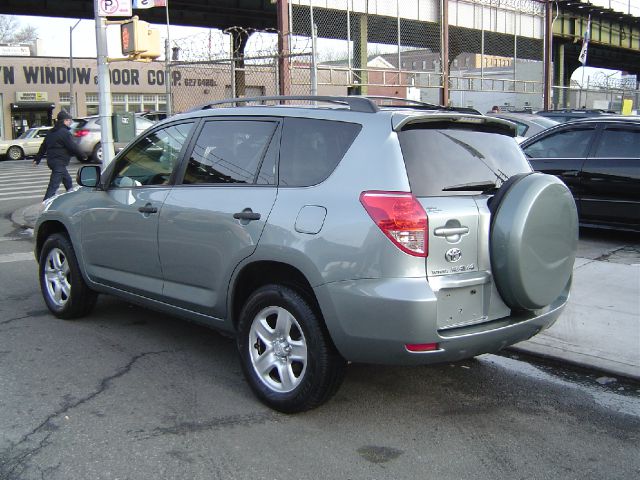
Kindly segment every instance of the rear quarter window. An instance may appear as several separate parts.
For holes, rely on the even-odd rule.
[[[285,118],[283,128],[280,156],[279,171],[279,184],[283,186],[308,186],[315,185],[325,180],[334,170],[349,148],[361,129],[361,125],[350,123],[326,120],[295,118]]]
[[[456,185],[490,182],[495,182],[499,185],[504,180],[513,175],[531,171],[531,167],[513,138],[501,134],[467,129],[436,129],[417,125],[398,134],[412,192],[417,196],[437,196],[459,194],[477,194],[477,191],[451,192],[442,189]]]

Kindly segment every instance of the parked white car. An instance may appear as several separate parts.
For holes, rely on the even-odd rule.
[[[26,131],[16,139],[10,140],[0,140],[0,159],[18,160],[30,156],[35,156],[48,132],[52,127],[47,126],[45,127],[35,127],[31,128]]]

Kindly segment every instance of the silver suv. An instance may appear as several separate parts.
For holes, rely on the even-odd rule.
[[[250,387],[265,404],[281,412],[298,412],[318,406],[329,399],[340,386],[348,361],[410,365],[454,361],[501,349],[531,337],[554,323],[567,302],[579,232],[575,203],[566,186],[553,176],[533,172],[514,139],[514,125],[499,119],[415,102],[381,106],[368,97],[264,97],[233,100],[247,106],[223,108],[216,104],[164,120],[127,146],[102,173],[98,166],[83,166],[77,177],[82,188],[51,199],[36,224],[36,254],[43,297],[53,315],[66,319],[86,316],[94,306],[97,293],[110,294],[236,335],[241,365]],[[264,103],[274,100],[307,102],[296,106],[249,105],[255,100]]]
[[[79,148],[87,156],[87,161],[92,161],[96,163],[102,163],[102,154],[100,116],[90,116],[88,117],[75,119],[72,128],[72,134]],[[135,129],[136,135],[139,135],[154,124],[155,122],[146,118],[140,114],[135,114]],[[127,142],[115,142],[114,147],[117,152],[126,146]]]

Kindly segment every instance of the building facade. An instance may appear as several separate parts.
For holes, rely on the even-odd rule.
[[[69,110],[72,80],[77,117],[97,114],[99,102],[98,91],[97,63],[95,58],[73,58],[73,72],[70,72],[69,58],[48,57],[0,56],[0,138],[15,138],[28,128],[33,126],[50,125],[60,109]],[[117,62],[110,65],[113,112],[165,111],[167,102],[164,62]],[[176,86],[185,83],[178,72],[174,72],[172,80]]]

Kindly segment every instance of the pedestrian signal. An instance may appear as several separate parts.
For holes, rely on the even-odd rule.
[[[160,36],[158,30],[150,27],[148,23],[144,21],[140,21],[136,15],[129,20],[121,24],[121,46],[123,54],[129,56],[133,56],[143,59],[153,59],[158,58],[161,54]]]

